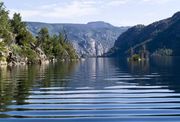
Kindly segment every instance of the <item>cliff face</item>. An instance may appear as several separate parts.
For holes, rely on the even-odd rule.
[[[112,56],[120,56],[125,55],[125,52],[131,48],[133,48],[137,46],[138,45],[145,44],[150,54],[157,54],[159,50],[164,51],[165,53],[170,50],[171,50],[172,53],[169,55],[180,55],[180,12],[178,12],[171,17],[167,19],[162,20],[157,22],[155,22],[147,26],[140,25],[136,26],[133,27],[127,30],[126,32],[119,36],[115,43],[114,47],[107,53],[107,55]],[[137,52],[141,50],[137,48],[136,50]]]
[[[111,48],[113,47],[115,41],[120,34],[124,32],[129,28],[127,27],[115,27],[107,23],[103,22],[92,22],[85,24],[50,24],[44,23],[30,22],[26,22],[27,26],[28,29],[35,35],[37,34],[40,29],[40,28],[45,27],[49,29],[50,34],[57,34],[64,31],[67,33],[69,41],[70,39],[79,56],[100,56],[105,53]]]

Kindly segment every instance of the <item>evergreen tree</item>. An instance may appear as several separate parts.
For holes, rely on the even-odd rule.
[[[22,22],[22,19],[20,13],[14,13],[13,18],[11,21],[11,24],[13,28],[13,33],[17,34],[21,34],[22,33],[26,30],[26,26],[24,22]]]
[[[7,44],[8,43],[12,40],[12,34],[10,33],[11,29],[10,21],[9,20],[9,15],[8,17],[9,13],[6,9],[3,2],[0,2],[0,26],[1,24],[0,29],[0,38],[3,38]]]
[[[34,42],[34,39],[32,35],[26,28],[26,26],[24,22],[22,22],[22,18],[20,14],[18,13],[14,13],[13,18],[11,21],[11,24],[13,32],[16,36],[15,39],[16,39],[16,43],[19,45],[26,45],[26,46],[30,44],[32,42]]]
[[[72,45],[68,42],[67,35],[64,30],[64,34],[60,33],[57,35],[50,36],[49,32],[47,28],[42,28],[39,32],[36,40],[31,33],[27,30],[26,25],[22,20],[22,18],[20,14],[15,12],[12,19],[9,18],[9,13],[6,9],[3,2],[0,2],[0,61],[3,57],[3,59],[9,59],[9,62],[14,61],[16,60],[17,62],[21,60],[25,60],[30,63],[34,63],[39,61],[39,58],[41,58],[43,52],[50,59],[55,57],[55,58],[59,59],[72,58],[77,58],[75,51]],[[2,55],[5,50],[8,50],[12,52],[11,55],[2,56]],[[36,48],[39,47],[41,51],[41,53],[38,52],[40,51]],[[16,57],[17,58],[12,59],[12,55]],[[43,55],[43,59],[47,59]],[[8,47],[7,49],[5,48]]]
[[[37,46],[43,48],[43,43],[47,42],[48,41],[50,36],[49,37],[49,32],[47,28],[42,28],[39,32],[37,38]]]

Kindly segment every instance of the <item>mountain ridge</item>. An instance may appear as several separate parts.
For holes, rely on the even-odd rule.
[[[180,35],[180,12],[178,12],[173,15],[173,16],[163,20],[157,21],[149,25],[145,26],[143,25],[139,26],[135,26],[129,29],[121,35],[118,38],[115,42],[114,47],[105,55],[110,56],[119,56],[126,55],[125,52],[131,48],[136,45],[144,42],[148,40],[152,40],[150,41],[148,41],[146,45],[148,50],[151,53],[149,54],[153,54],[159,50],[166,52],[166,49],[168,49],[172,51],[174,53],[169,55],[180,55],[180,50],[179,51],[178,48],[180,49],[179,43]],[[137,49],[136,52],[139,52],[140,50],[141,49]]]
[[[106,22],[100,21],[97,21],[93,22],[88,22],[87,24],[83,24],[65,23],[53,23],[33,22],[26,22],[27,27],[30,32],[35,36],[41,28],[45,27],[49,29],[50,34],[59,34],[59,32],[63,32],[65,30],[67,33],[69,40],[71,40],[71,41],[79,56],[100,56],[107,52],[109,49],[113,47],[115,41],[120,34],[126,31],[129,27],[117,27],[110,24]]]

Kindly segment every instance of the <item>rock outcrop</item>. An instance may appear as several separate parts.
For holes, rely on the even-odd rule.
[[[111,24],[103,22],[99,21],[101,22],[92,22],[85,24],[52,24],[33,22],[26,22],[28,30],[32,32],[34,36],[35,35],[36,35],[41,28],[45,27],[49,29],[50,34],[59,34],[57,33],[66,31],[69,40],[70,40],[77,52],[80,57],[83,56],[100,56],[104,53],[106,53],[109,49],[113,47],[115,41],[120,34],[126,31],[129,27],[116,27],[111,25]]]

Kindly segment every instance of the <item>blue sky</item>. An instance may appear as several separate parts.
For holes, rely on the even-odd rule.
[[[10,11],[10,16],[12,16],[14,12],[19,12],[22,16],[24,21],[35,21],[51,23],[86,23],[92,21],[105,21],[117,26],[130,26],[138,24],[144,24],[146,25],[158,20],[166,18],[172,16],[175,12],[180,11],[180,0],[3,0],[6,6]]]

